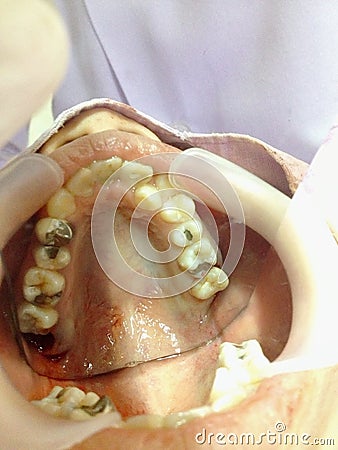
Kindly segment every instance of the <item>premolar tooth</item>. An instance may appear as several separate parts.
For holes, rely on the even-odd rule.
[[[202,226],[200,221],[195,218],[195,219],[187,221],[181,224],[171,231],[170,236],[171,241],[175,244],[180,247],[185,247],[189,246],[198,241],[201,240],[202,230]]]
[[[66,184],[66,187],[69,192],[75,196],[85,197],[89,197],[93,195],[94,191],[94,176],[92,172],[89,168],[80,168],[68,181]]]
[[[215,249],[207,238],[204,237],[199,241],[185,248],[177,260],[180,267],[185,270],[195,271],[200,266],[203,264],[208,263],[212,266],[212,265],[216,264],[217,258],[217,254]]]
[[[94,161],[89,167],[93,174],[95,181],[102,184],[118,169],[122,166],[123,160],[119,157],[115,156],[111,158],[106,160]]]
[[[49,216],[54,217],[58,219],[64,219],[68,217],[73,214],[76,210],[76,206],[74,197],[66,188],[61,188],[50,198],[47,204],[47,211]]]
[[[55,325],[58,319],[58,315],[57,311],[51,308],[41,307],[28,302],[24,302],[19,306],[18,311],[18,318],[20,331],[23,333],[47,334],[51,328]]]
[[[47,296],[51,297],[61,292],[64,288],[65,284],[65,280],[62,274],[58,273],[58,272],[45,269],[42,269],[38,267],[31,267],[26,273],[24,279],[24,286],[32,287],[36,287],[40,289],[40,294],[44,294]]]
[[[160,209],[162,205],[161,197],[156,187],[150,184],[142,184],[141,186],[137,186],[135,190],[134,195],[135,201],[137,205],[142,202],[139,207],[146,210],[153,211]]]
[[[72,230],[70,226],[66,221],[50,217],[46,217],[39,220],[35,226],[35,231],[37,237],[41,244],[52,246],[61,246],[69,243],[72,237]]]
[[[194,215],[195,211],[195,206],[194,202],[191,198],[184,194],[177,194],[167,199],[163,204],[163,210],[159,213],[162,220],[168,223],[176,223],[185,222],[189,220]]]
[[[38,246],[34,251],[34,258],[36,263],[38,267],[45,269],[55,270],[64,268],[70,263],[71,257],[69,250],[65,247],[43,246]]]
[[[229,282],[227,275],[220,269],[216,267],[212,267],[206,276],[192,288],[190,290],[191,295],[198,299],[204,300],[210,298],[216,293],[223,290],[228,286]]]

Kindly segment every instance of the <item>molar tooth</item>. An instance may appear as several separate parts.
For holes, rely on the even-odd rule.
[[[96,416],[98,414],[103,413],[105,414],[111,412],[116,411],[116,409],[113,403],[109,397],[107,396],[102,396],[94,405],[90,406],[82,406],[82,408],[85,412],[92,416]]]
[[[69,243],[72,238],[72,230],[70,226],[66,221],[50,217],[40,219],[35,226],[35,232],[39,242],[45,245],[52,246],[61,246]]]
[[[40,293],[45,295],[51,297],[61,292],[64,288],[65,284],[65,280],[62,274],[58,273],[58,272],[45,269],[42,269],[38,267],[31,267],[26,273],[24,279],[24,286],[32,287],[36,287],[40,289]]]
[[[38,246],[34,251],[34,258],[36,263],[38,267],[45,269],[55,270],[64,268],[70,263],[71,257],[69,250],[65,247],[43,246]]]
[[[69,192],[75,196],[85,197],[89,197],[93,195],[94,191],[94,176],[92,172],[89,168],[80,168],[68,181],[66,184],[66,187]]]
[[[106,160],[102,160],[94,161],[89,167],[93,174],[95,181],[102,184],[118,169],[122,166],[123,160],[119,157],[115,156]]]
[[[51,328],[55,325],[58,319],[58,315],[57,311],[51,308],[45,307],[40,307],[28,302],[24,302],[19,306],[18,311],[18,318],[20,331],[23,333],[47,334]]]
[[[199,268],[202,264],[207,263],[212,265],[216,264],[217,258],[217,254],[209,239],[204,236],[201,240],[185,248],[177,260],[180,267],[185,270],[194,271]]]
[[[190,289],[190,293],[196,298],[203,300],[207,299],[213,296],[217,292],[224,290],[228,286],[229,282],[227,275],[220,269],[216,267],[212,267],[206,276],[192,288]]]
[[[163,210],[159,213],[162,220],[168,223],[178,223],[187,221],[191,219],[195,212],[195,205],[193,200],[189,196],[180,193],[175,195],[171,197],[163,203]]]
[[[66,188],[61,188],[50,198],[47,204],[47,211],[49,216],[54,217],[58,219],[64,219],[73,214],[76,210],[76,206],[74,197]]]
[[[161,197],[156,187],[150,184],[141,184],[141,186],[136,186],[134,194],[135,201],[137,205],[141,202],[140,208],[145,210],[154,211],[160,209],[162,205]]]
[[[202,224],[198,219],[194,218],[193,220],[189,220],[181,224],[171,231],[170,236],[171,241],[175,244],[180,247],[185,247],[189,246],[198,241],[201,240],[202,232]]]

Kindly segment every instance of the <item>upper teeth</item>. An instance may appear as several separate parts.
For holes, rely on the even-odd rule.
[[[216,267],[212,267],[205,277],[200,281],[192,288],[190,289],[190,293],[195,297],[202,300],[207,299],[211,297],[216,293],[223,290],[228,286],[229,282],[227,275],[220,269]]]
[[[94,194],[94,176],[92,171],[88,168],[81,168],[75,173],[67,183],[66,187],[71,194],[82,197],[88,197]]]
[[[56,271],[64,269],[70,262],[71,257],[69,249],[65,247],[72,239],[73,233],[71,226],[65,219],[75,213],[76,209],[75,197],[88,197],[93,195],[95,190],[95,184],[105,182],[116,170],[120,169],[119,180],[128,184],[132,181],[134,188],[134,202],[142,209],[149,211],[159,211],[158,216],[167,224],[174,227],[169,231],[169,237],[172,243],[184,249],[177,260],[179,267],[183,270],[187,270],[196,278],[203,277],[209,268],[217,263],[217,246],[207,237],[207,233],[195,211],[195,204],[192,198],[184,193],[176,194],[166,174],[156,174],[152,184],[153,167],[133,161],[125,161],[115,156],[106,160],[92,162],[88,167],[81,168],[67,181],[66,185],[54,194],[47,203],[47,211],[50,217],[40,218],[35,227],[35,231],[38,241],[43,244],[34,249],[33,254],[37,267],[30,268],[25,275],[23,285],[23,295],[25,300],[39,306],[43,305],[50,307],[55,306],[59,301],[65,286],[65,278]],[[228,282],[227,276],[219,269],[213,268],[189,293],[199,299],[206,299],[227,286]],[[30,332],[38,332],[42,330],[43,320],[38,328],[35,324]],[[20,312],[27,314],[27,305]],[[29,323],[25,318],[26,328]]]
[[[45,269],[56,270],[65,268],[69,263],[71,258],[69,250],[65,247],[44,246],[40,246],[35,249],[34,254],[34,258],[36,263],[38,267]]]
[[[42,244],[54,246],[59,246],[67,244],[71,240],[72,236],[72,230],[70,226],[66,221],[54,218],[48,217],[47,218],[43,218],[38,221],[35,227],[35,231],[38,239]]]
[[[47,204],[47,212],[50,217],[54,217],[60,219],[64,219],[68,217],[73,214],[76,210],[76,206],[74,196],[65,188],[61,188],[51,197]]]
[[[49,329],[53,327],[56,323],[58,318],[58,314],[56,310],[52,308],[48,307],[40,307],[31,303],[25,302],[19,306],[18,315],[19,321],[19,325],[21,332],[26,333],[44,334],[48,333]]]
[[[39,286],[41,292],[45,294],[50,296],[54,295],[59,292],[64,288],[64,277],[59,273],[54,271],[38,268],[40,267],[33,267],[28,270],[24,278],[24,284],[27,286]]]

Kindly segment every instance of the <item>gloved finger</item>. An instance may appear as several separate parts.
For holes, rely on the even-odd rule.
[[[63,183],[63,173],[60,167],[51,159],[45,156],[38,154],[31,154],[31,155],[20,157],[8,164],[0,173],[0,215],[1,219],[0,236],[0,248],[1,250],[10,238],[20,227],[25,222],[39,209],[46,203],[51,196]]]
[[[1,66],[0,81],[0,146],[4,143],[19,129],[27,122],[30,117],[47,99],[53,93],[65,72],[68,50],[67,36],[62,21],[55,10],[48,2],[41,0],[8,0],[0,2],[0,62]]]

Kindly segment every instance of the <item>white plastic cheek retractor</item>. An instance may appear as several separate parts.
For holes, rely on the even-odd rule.
[[[238,196],[244,212],[246,224],[266,239],[276,250],[285,268],[291,287],[293,306],[293,317],[289,339],[282,353],[269,367],[268,376],[285,373],[332,366],[338,363],[337,353],[331,350],[338,347],[338,336],[336,330],[338,291],[338,279],[336,271],[338,266],[338,246],[327,224],[328,219],[318,207],[309,187],[311,180],[307,179],[301,183],[292,200],[257,177],[219,156],[199,148],[191,148],[176,157],[171,166],[172,180],[177,186],[191,189],[192,180],[198,172],[198,179],[208,185],[215,183],[223,177],[231,184]],[[323,174],[317,177],[321,184],[321,195],[331,196],[333,205],[333,192],[338,192],[337,181],[334,190],[324,176],[324,153],[320,159],[321,163],[319,172]],[[322,342],[330,343],[326,352]],[[310,169],[315,171],[316,159]],[[330,165],[330,154],[325,161]],[[207,204],[210,199],[201,197]],[[318,154],[325,152],[325,145]],[[217,203],[212,204],[208,206],[217,207]],[[214,174],[211,182],[210,173]],[[218,190],[222,189],[218,182]]]

